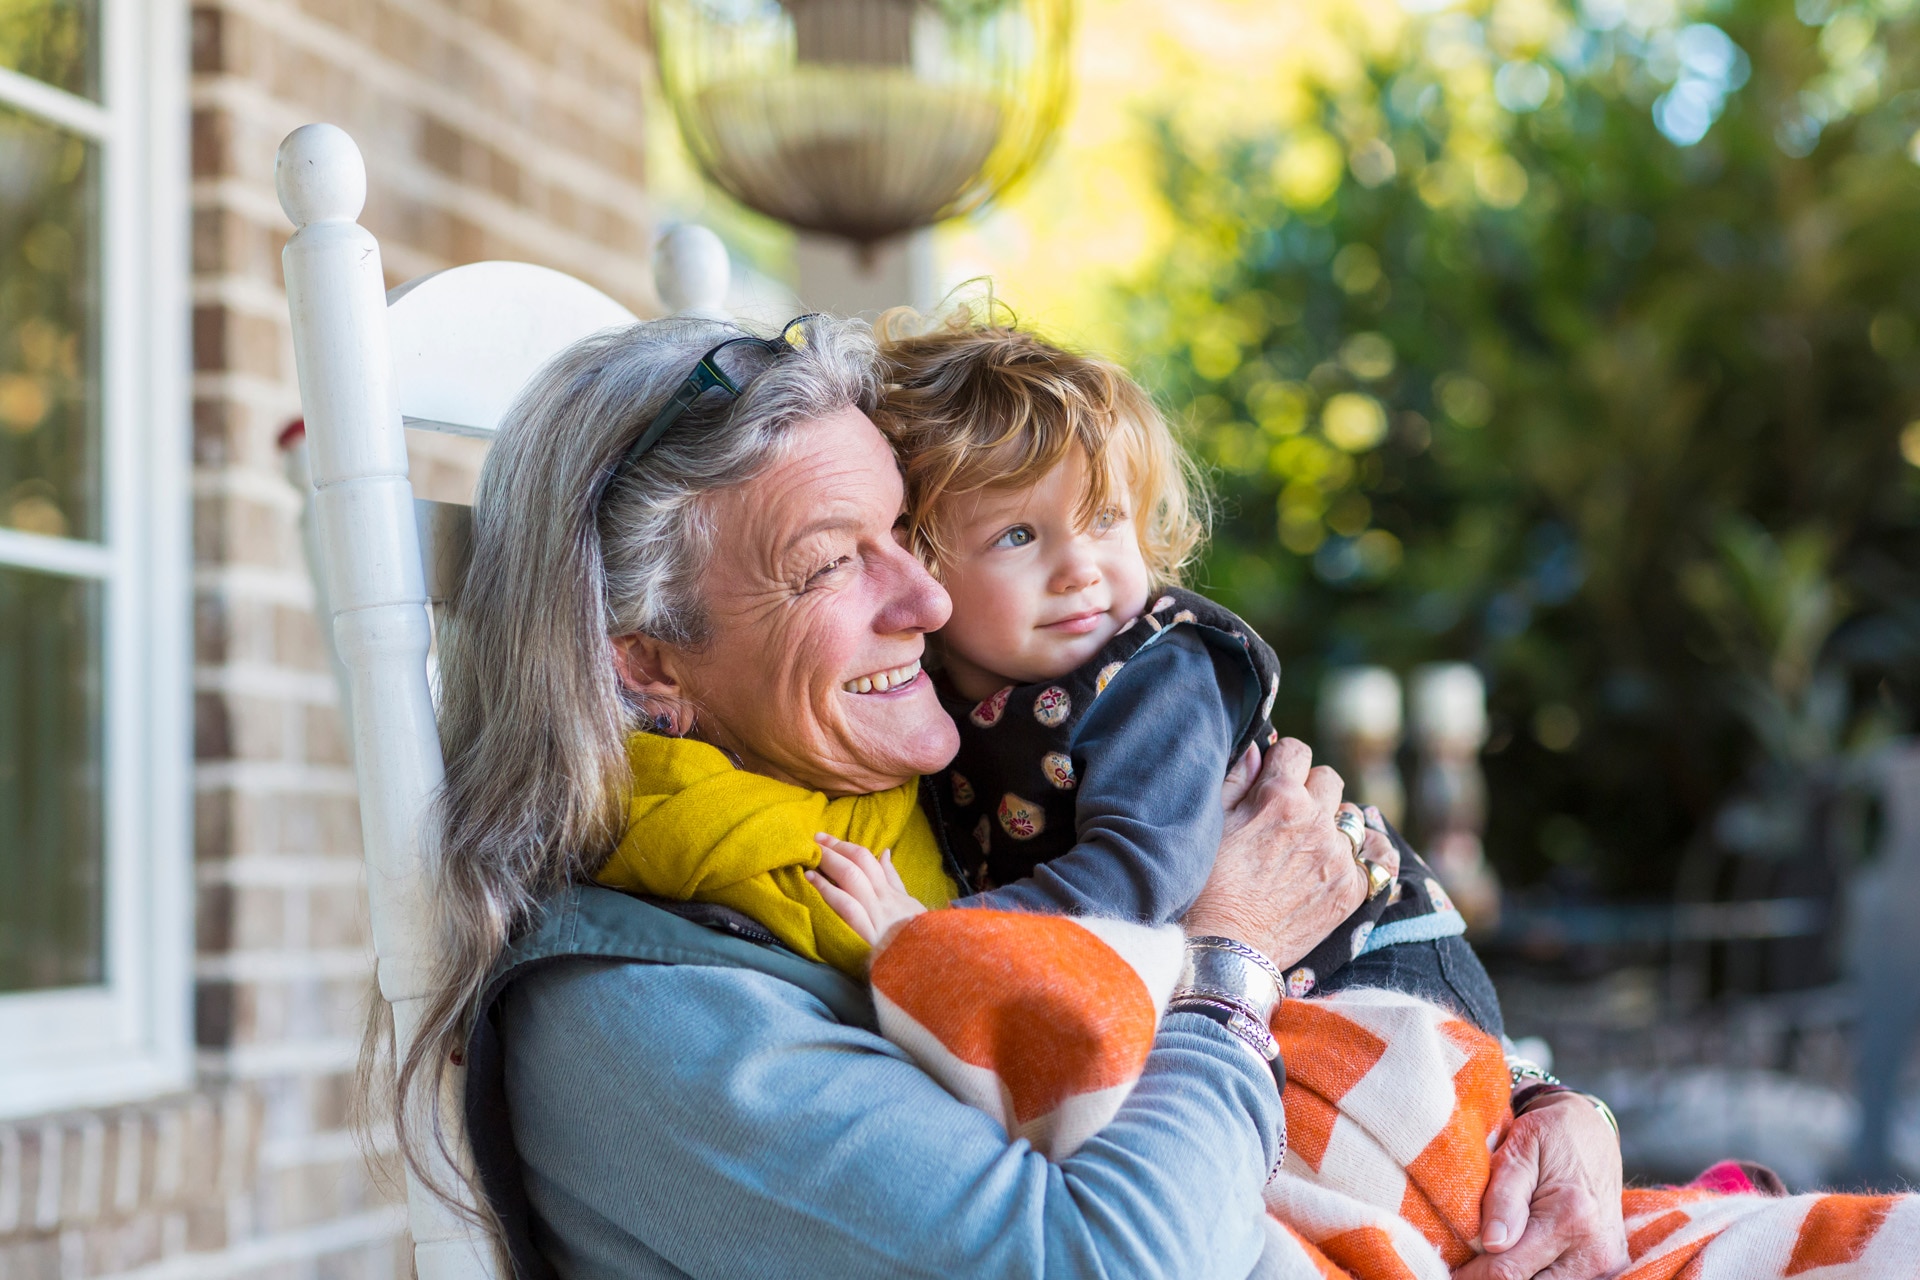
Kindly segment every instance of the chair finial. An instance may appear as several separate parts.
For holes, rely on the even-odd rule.
[[[331,124],[315,123],[297,128],[282,141],[276,159],[276,186],[282,208],[297,228],[321,221],[355,221],[364,206],[367,188],[365,165],[358,147],[345,131]]]
[[[730,282],[730,262],[724,243],[710,228],[689,222],[675,227],[662,236],[655,249],[653,262],[656,288],[661,300],[674,314],[689,314],[726,319],[725,301]]]

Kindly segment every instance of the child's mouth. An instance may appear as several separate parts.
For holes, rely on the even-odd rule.
[[[921,673],[921,663],[918,658],[911,662],[899,667],[856,678],[842,684],[843,691],[856,694],[883,693],[903,688],[918,679]]]
[[[1077,635],[1086,634],[1096,629],[1106,610],[1090,610],[1083,613],[1077,614],[1042,625],[1041,629],[1058,634]]]

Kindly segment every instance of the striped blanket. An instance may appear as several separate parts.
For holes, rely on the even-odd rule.
[[[1272,1023],[1286,1064],[1287,1155],[1266,1188],[1269,1244],[1257,1275],[1263,1280],[1442,1280],[1478,1252],[1480,1201],[1495,1150],[1511,1122],[1508,1073],[1499,1042],[1446,1011],[1398,992],[1353,990],[1318,999],[1285,1001]],[[882,1030],[960,1097],[998,1116],[1009,1133],[1062,1160],[1115,1114],[1141,1071],[1180,961],[1179,932],[1103,921],[967,910],[928,912],[901,928],[874,957],[871,977]],[[1687,1187],[1628,1189],[1623,1203],[1631,1261],[1621,1280],[1912,1280],[1920,1275],[1920,1196],[1773,1195],[1716,1189],[1710,1177]],[[1718,1185],[1746,1187],[1738,1175]]]

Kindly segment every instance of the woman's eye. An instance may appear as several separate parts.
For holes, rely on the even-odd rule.
[[[1001,535],[993,546],[1000,547],[1022,547],[1030,544],[1036,539],[1032,530],[1025,526],[1015,526]]]
[[[840,556],[829,562],[810,574],[807,580],[808,584],[812,585],[831,573],[849,563],[852,557],[847,556]]]

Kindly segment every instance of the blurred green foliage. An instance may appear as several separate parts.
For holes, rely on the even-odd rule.
[[[1920,292],[1920,17],[1906,0],[1866,4],[1724,0],[1681,13],[1657,1],[1501,4],[1418,19],[1357,73],[1318,85],[1294,126],[1205,143],[1162,121],[1163,192],[1179,232],[1164,260],[1122,292],[1135,365],[1188,417],[1223,501],[1204,584],[1262,628],[1290,665],[1279,720],[1305,737],[1321,672],[1330,664],[1472,659],[1491,677],[1491,855],[1509,880],[1631,895],[1668,891],[1680,853],[1769,768],[1813,770],[1912,724],[1920,579]]]

